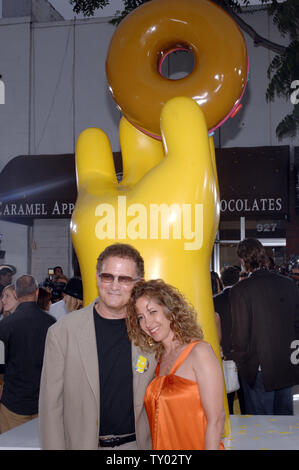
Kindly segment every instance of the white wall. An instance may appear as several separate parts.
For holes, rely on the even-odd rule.
[[[75,144],[79,134],[87,127],[99,127],[104,129],[110,138],[113,151],[119,151],[118,128],[120,114],[117,110],[116,106],[107,89],[105,71],[106,53],[114,28],[111,24],[97,20],[70,22],[61,23],[35,24],[33,30],[32,73],[31,148],[33,154],[52,153],[69,153],[75,151]]]
[[[48,268],[52,268],[57,265],[62,266],[64,274],[70,278],[73,274],[71,263],[71,243],[69,233],[70,220],[66,219],[53,220],[37,219],[35,221],[32,233],[31,245],[32,249],[31,266],[31,273],[39,282],[43,281],[48,275]]]
[[[29,21],[19,20],[0,20],[0,73],[5,86],[5,104],[0,105],[0,170],[14,157],[20,154],[28,154],[29,146],[29,95],[30,65],[29,61],[30,39],[30,25]]]
[[[274,102],[267,102],[265,97],[268,81],[267,74],[267,70],[274,54],[263,47],[255,47],[251,38],[246,34],[244,34],[246,40],[248,52],[250,69],[250,78],[244,95],[242,101],[243,107],[236,117],[227,121],[220,129],[221,141],[221,147],[288,145],[298,145],[299,138],[290,139],[289,137],[285,138],[280,141],[276,138],[275,130],[279,122],[291,110],[291,103],[285,102],[285,100],[276,98]],[[248,23],[253,26],[260,35],[272,41],[283,45],[286,40],[281,37],[269,18],[266,11],[259,11],[257,14],[247,13],[242,15],[243,19]]]
[[[23,154],[57,154],[74,152],[77,138],[80,132],[90,126],[102,127],[109,136],[113,151],[119,151],[118,128],[120,114],[107,90],[105,75],[105,67],[106,51],[114,28],[109,24],[100,20],[82,21],[78,23],[68,22],[43,23],[34,24],[31,33],[28,20],[0,20],[0,64],[6,91],[6,103],[0,106],[0,171],[15,156]],[[72,271],[70,251],[69,220],[53,220],[35,220],[33,228],[32,239],[27,237],[27,228],[21,225],[18,232],[13,224],[0,222],[0,232],[4,234],[4,239],[17,241],[15,235],[20,232],[18,254],[15,250],[15,244],[7,244],[5,262],[16,265],[18,272],[27,271],[27,261],[31,268],[31,272],[39,281],[45,278],[48,267],[60,263],[68,276],[72,275]],[[28,261],[27,244],[33,247]]]

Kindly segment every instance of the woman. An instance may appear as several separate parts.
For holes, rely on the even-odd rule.
[[[127,326],[130,339],[144,351],[155,352],[158,363],[154,380],[148,386],[145,396],[145,405],[150,425],[154,450],[165,450],[224,449],[221,440],[225,418],[223,407],[223,381],[221,367],[210,345],[203,340],[203,333],[196,320],[196,314],[193,308],[185,300],[178,290],[161,280],[153,280],[146,282],[138,282],[134,287],[128,307]]]
[[[72,295],[66,294],[65,293],[64,300],[65,304],[68,311],[69,312],[73,312],[73,311],[81,309],[83,306],[83,300],[80,298],[73,297]]]
[[[2,292],[2,296],[1,299],[3,307],[3,311],[2,318],[3,318],[14,312],[14,311],[18,304],[18,301],[16,293],[15,286],[12,284],[5,287]]]

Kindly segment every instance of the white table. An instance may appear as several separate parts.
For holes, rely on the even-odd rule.
[[[225,445],[228,450],[299,450],[299,416],[259,416],[233,415],[231,418],[231,435],[225,439]],[[40,444],[38,426],[38,418],[31,421],[0,435],[0,450],[40,450]]]

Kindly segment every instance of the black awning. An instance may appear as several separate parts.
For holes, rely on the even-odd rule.
[[[77,195],[75,163],[74,154],[63,154],[61,155],[24,155],[18,156],[9,161],[0,174],[0,219],[30,225],[32,224],[33,219],[42,218],[70,218],[76,201]],[[117,173],[121,173],[121,162],[120,153],[113,153]]]
[[[77,194],[75,170],[75,159],[73,154],[65,154],[63,155],[25,155],[15,157],[5,166],[0,175],[0,219],[3,219],[23,223],[30,224],[34,218],[63,218],[70,217],[76,200]]]

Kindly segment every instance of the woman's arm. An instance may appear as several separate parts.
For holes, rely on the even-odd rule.
[[[220,447],[220,443],[224,429],[225,415],[223,404],[224,388],[222,370],[217,358],[210,345],[205,342],[199,342],[192,352],[192,359],[193,367],[200,392],[201,400],[207,420],[207,425],[205,437],[205,450],[218,450]]]

